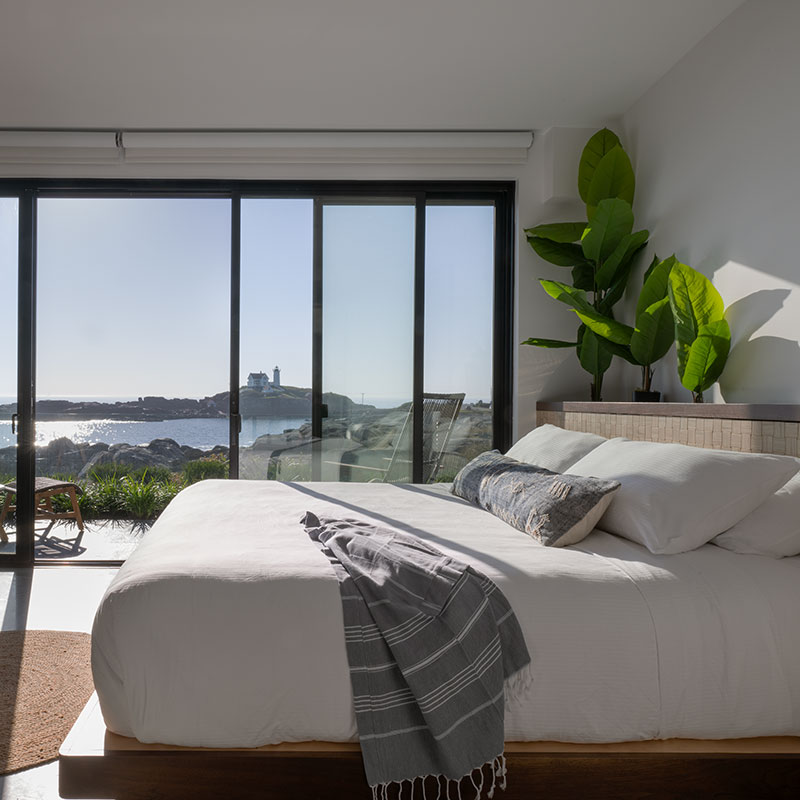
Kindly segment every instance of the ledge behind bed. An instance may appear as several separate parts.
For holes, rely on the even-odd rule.
[[[681,403],[537,402],[537,425],[550,424],[570,430],[593,433],[609,438],[621,436],[629,439],[659,442],[672,442],[705,448],[796,456],[800,456],[800,405]]]

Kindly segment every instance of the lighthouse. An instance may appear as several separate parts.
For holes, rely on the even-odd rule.
[[[273,374],[272,389],[278,389],[281,387],[280,378],[280,370],[278,366],[274,366]]]

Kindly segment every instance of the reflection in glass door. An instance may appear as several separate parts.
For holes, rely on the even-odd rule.
[[[19,228],[19,202],[17,198],[0,197],[0,341],[3,345],[3,352],[0,358],[0,484],[14,488],[17,471],[17,437],[19,429],[17,395],[17,366],[18,250]],[[18,552],[18,540],[15,510],[10,509],[16,496],[8,491],[0,492],[0,504],[3,508],[0,524],[0,562]]]
[[[267,199],[247,198],[241,200],[240,401],[241,427],[239,453],[239,477],[247,479],[310,480],[312,476],[312,306],[313,200],[309,198],[293,199]]]
[[[442,203],[426,207],[424,384],[426,393],[445,393],[452,397],[463,396],[463,402],[449,430],[440,433],[443,439],[434,480],[449,481],[471,459],[494,446],[492,389],[493,371],[495,208],[493,204],[458,204]]]
[[[337,481],[412,481],[412,417],[414,330],[415,211],[414,201],[396,201],[375,203],[342,204],[326,203],[322,206],[321,298],[322,308],[321,444],[317,469],[319,479]]]

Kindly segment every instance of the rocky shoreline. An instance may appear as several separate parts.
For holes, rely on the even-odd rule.
[[[201,418],[226,418],[229,412],[230,393],[226,391],[200,399],[186,398],[167,398],[159,396],[146,396],[130,401],[102,402],[98,401],[40,400],[36,402],[36,418],[41,421],[72,420],[158,421]],[[259,390],[241,387],[239,402],[241,415],[245,417],[308,417],[311,413],[311,389],[287,387],[265,394]],[[348,398],[338,394],[325,394],[322,401],[329,404],[332,414],[349,413],[354,409],[367,411],[374,410],[374,406],[360,406]],[[16,403],[0,404],[0,418],[8,418],[17,411]]]
[[[215,455],[228,458],[229,448],[219,445],[210,450],[204,450],[180,444],[169,438],[156,439],[145,445],[93,443],[76,443],[66,437],[61,437],[36,450],[36,475],[72,476],[80,479],[87,478],[93,469],[101,465],[110,464],[126,465],[134,468],[145,467],[161,467],[177,472],[188,462]],[[13,475],[16,470],[16,447],[0,448],[0,472]]]
[[[118,464],[135,468],[160,467],[177,473],[189,462],[212,456],[228,458],[230,449],[222,444],[208,450],[180,444],[172,438],[158,438],[141,445],[73,442],[70,438],[60,437],[36,449],[36,475],[70,476],[87,479],[95,467],[108,464]],[[341,449],[353,449],[391,452],[407,413],[407,406],[389,410],[370,407],[361,407],[354,409],[337,408],[332,417],[325,421],[325,439]],[[491,447],[491,411],[487,405],[465,405],[455,424],[448,446],[448,452],[462,465],[479,453]],[[253,444],[240,449],[242,464],[249,462],[260,465],[256,477],[265,477],[263,465],[278,458],[287,450],[302,458],[309,455],[308,447],[312,440],[310,423],[305,423],[294,429],[289,429],[279,434],[266,434],[258,437]],[[17,447],[0,448],[0,472],[7,476],[16,474]],[[343,410],[350,414],[341,416]]]

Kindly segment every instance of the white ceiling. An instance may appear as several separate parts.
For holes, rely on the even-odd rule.
[[[68,0],[0,0],[0,127],[266,129],[493,130],[592,125],[621,114],[743,0]]]

